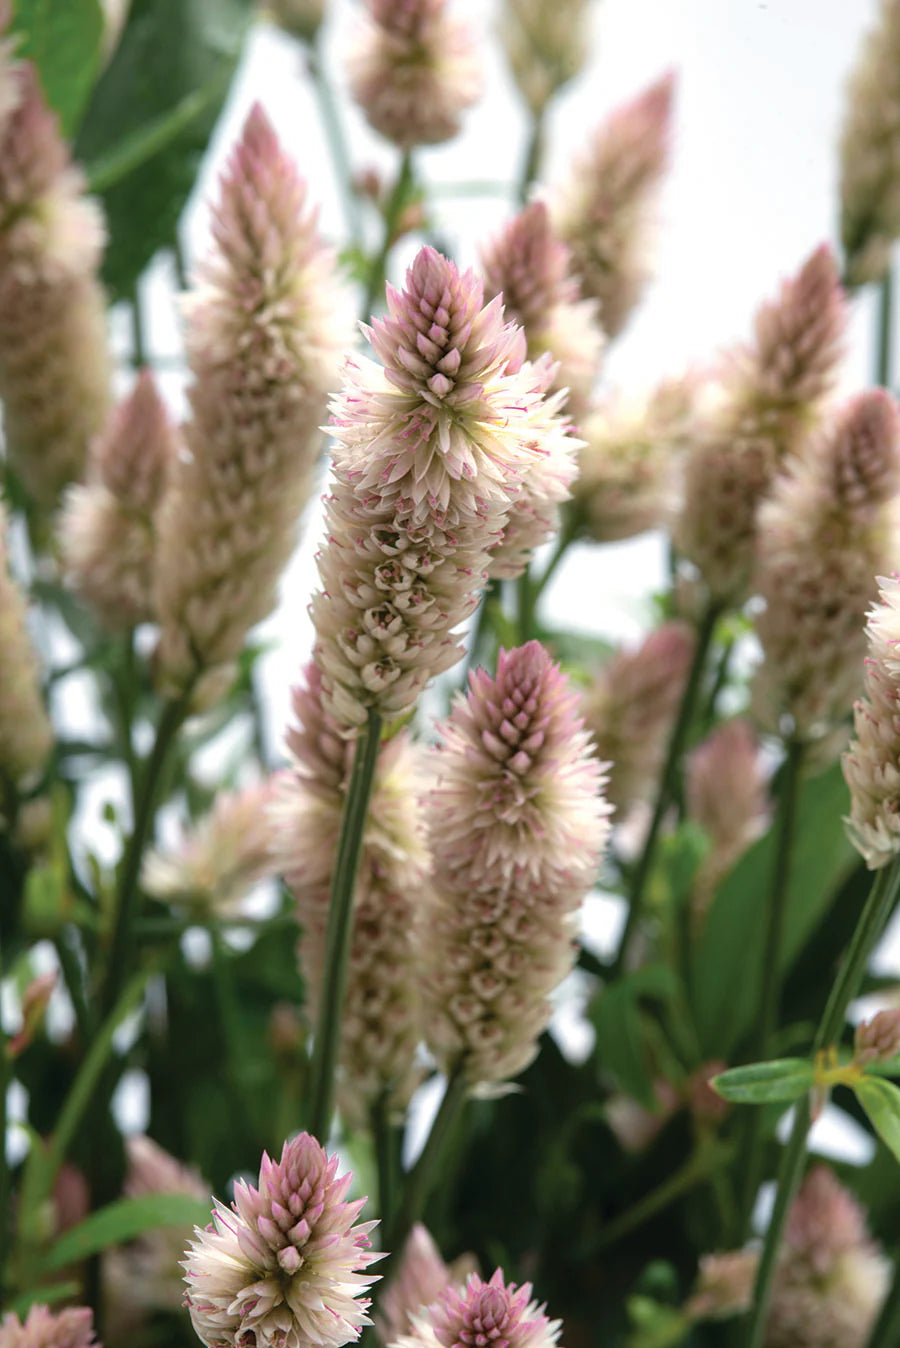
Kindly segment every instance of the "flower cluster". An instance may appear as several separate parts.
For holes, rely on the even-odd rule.
[[[31,1306],[24,1322],[12,1311],[6,1313],[0,1323],[0,1348],[98,1348],[93,1327],[91,1310],[84,1307],[70,1307],[56,1312],[49,1310],[46,1305],[36,1303]]]
[[[606,663],[582,695],[581,710],[600,757],[610,762],[607,795],[621,817],[637,802],[647,798],[659,776],[676,712],[681,701],[694,650],[694,637],[688,625],[674,620],[651,632],[636,649],[619,651]]]
[[[561,1331],[561,1321],[550,1321],[544,1314],[545,1307],[531,1301],[532,1284],[505,1284],[502,1271],[498,1268],[487,1283],[476,1274],[471,1274],[461,1291],[450,1287],[430,1306],[413,1318],[413,1333],[398,1340],[398,1348],[457,1348],[463,1345],[476,1345],[480,1348],[553,1348]]]
[[[49,754],[53,737],[52,730],[40,693],[37,665],[27,629],[25,601],[8,570],[6,513],[0,508],[0,691],[0,786],[14,787],[40,770]]]
[[[67,574],[74,589],[93,607],[109,629],[126,629],[153,618],[153,580],[156,563],[155,512],[161,501],[177,452],[177,436],[151,372],[142,371],[131,394],[118,405],[104,430],[88,450],[88,482],[74,485],[68,492],[58,527]]]
[[[889,267],[891,247],[900,234],[900,70],[897,57],[900,52],[900,3],[896,0],[881,0],[878,20],[869,33],[849,82],[840,152],[841,235],[847,261],[846,270],[848,284],[856,286],[881,278]]]
[[[366,1200],[345,1201],[353,1173],[337,1176],[339,1157],[329,1157],[318,1141],[304,1132],[284,1143],[280,1162],[263,1155],[258,1189],[242,1181],[234,1185],[234,1201],[229,1209],[216,1200],[210,1227],[196,1228],[183,1265],[187,1290],[185,1300],[197,1335],[210,1348],[337,1348],[358,1338],[360,1327],[368,1323],[369,1298],[361,1296],[377,1278],[365,1270],[381,1256],[371,1249],[368,1234],[376,1222],[355,1222]]]
[[[177,460],[158,520],[159,543],[155,599],[162,631],[156,658],[162,685],[174,695],[190,689],[204,672],[227,666],[239,653],[248,630],[273,609],[277,581],[295,543],[299,516],[310,494],[327,396],[335,386],[349,327],[332,254],[320,238],[304,183],[259,106],[253,108],[229,161],[214,222],[214,245],[187,306],[187,348],[193,379],[190,416],[185,429],[187,454]]]
[[[799,453],[835,383],[847,316],[834,258],[827,246],[815,251],[798,273],[783,284],[777,299],[762,306],[756,315],[754,341],[727,354],[723,370],[721,401],[686,461],[683,509],[674,533],[678,546],[698,568],[712,596],[719,600],[740,600],[745,595],[754,559],[758,505],[769,489],[778,468],[790,455]]]
[[[407,1240],[396,1272],[380,1299],[379,1312],[375,1320],[381,1342],[387,1347],[414,1329],[416,1315],[432,1304],[448,1289],[463,1290],[469,1274],[477,1272],[473,1256],[463,1255],[450,1266],[445,1263],[430,1233],[421,1223],[415,1223]]]
[[[674,77],[666,75],[634,100],[614,111],[594,134],[588,153],[576,160],[567,183],[553,202],[553,218],[559,233],[571,249],[573,270],[581,283],[582,293],[599,301],[601,325],[611,339],[621,331],[642,294],[649,277],[649,239],[659,187],[668,162],[670,126],[674,88]]]
[[[85,197],[83,175],[71,165],[55,114],[47,106],[35,69],[25,62],[8,67],[8,54],[1,54],[0,99],[0,397],[3,401],[5,438],[10,462],[34,499],[43,506],[52,508],[64,486],[82,475],[90,440],[104,425],[111,401],[111,375],[104,296],[96,277],[106,233],[97,204]]]
[[[380,750],[357,877],[347,991],[341,1024],[338,1101],[346,1118],[365,1127],[370,1107],[387,1092],[392,1108],[403,1108],[420,1078],[413,1059],[422,1031],[413,932],[427,861],[419,804],[420,772],[417,748],[403,730],[386,742]],[[302,931],[300,958],[311,1008],[317,1008],[322,992],[331,874],[337,847],[343,801],[354,749],[323,705],[321,674],[314,664],[306,669],[306,686],[294,690],[295,723],[286,735],[293,769],[281,776],[271,811],[277,864],[295,897]]]
[[[496,679],[482,669],[470,675],[468,695],[460,698],[441,729],[442,744],[432,758],[435,782],[425,805],[434,867],[421,922],[427,1042],[443,1067],[460,1065],[472,1084],[498,1082],[517,1074],[531,1061],[550,1015],[548,997],[572,966],[575,923],[582,899],[593,885],[607,836],[609,808],[601,793],[603,773],[577,712],[577,697],[541,645],[535,641],[509,652],[500,651]]]
[[[900,577],[880,579],[879,601],[870,611],[867,624],[868,656],[865,668],[865,694],[855,705],[854,722],[855,737],[843,757],[843,772],[850,790],[851,808],[847,824],[849,836],[870,869],[878,869],[888,864],[900,851],[900,664],[897,657],[897,648],[900,641]]]
[[[482,264],[485,276],[485,294],[489,297],[502,296],[507,319],[518,323],[524,329],[529,359],[534,360],[547,353],[559,364],[553,386],[569,390],[568,410],[577,418],[584,414],[600,364],[603,338],[596,319],[596,302],[582,299],[578,282],[571,273],[568,247],[554,234],[546,204],[537,202],[523,209],[482,252]]]
[[[477,44],[465,25],[447,15],[447,0],[366,0],[367,12],[359,28],[348,60],[351,91],[373,128],[402,148],[444,142],[458,133],[463,112],[479,98],[482,82]]]
[[[388,288],[388,315],[374,322],[368,337],[384,368],[369,361],[349,362],[349,379],[334,408],[333,478],[326,504],[327,542],[318,560],[323,589],[313,597],[312,612],[317,634],[315,657],[321,669],[326,706],[347,728],[363,723],[369,709],[394,717],[409,709],[431,677],[454,664],[463,653],[453,630],[472,613],[487,575],[490,550],[499,543],[522,479],[549,453],[549,440],[566,435],[556,401],[543,397],[552,369],[523,362],[526,347],[520,327],[504,323],[499,300],[484,306],[482,285],[473,272],[463,272],[430,248],[423,248],[410,268],[403,292]]]
[[[755,625],[766,657],[758,668],[754,688],[756,711],[765,724],[778,729],[784,716],[790,717],[792,736],[805,740],[830,732],[843,718],[861,688],[865,648],[864,617],[876,590],[875,576],[900,564],[900,414],[893,399],[883,390],[871,390],[852,399],[840,412],[831,432],[813,441],[776,481],[771,498],[761,506],[758,517],[760,541],[754,586],[766,604]]]

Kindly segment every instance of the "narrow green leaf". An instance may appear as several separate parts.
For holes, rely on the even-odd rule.
[[[865,1077],[855,1087],[855,1093],[878,1134],[899,1161],[900,1159],[900,1088],[891,1082],[877,1077]]]
[[[22,1294],[13,1300],[9,1306],[9,1310],[16,1314],[20,1320],[24,1320],[31,1306],[37,1303],[49,1306],[59,1301],[76,1297],[82,1289],[82,1284],[78,1281],[66,1281],[64,1282],[54,1282],[47,1286],[34,1288]]]
[[[60,1237],[39,1267],[39,1277],[82,1260],[110,1246],[132,1240],[148,1230],[165,1226],[204,1226],[210,1221],[210,1202],[182,1193],[154,1193],[117,1201],[95,1212]]]
[[[900,1055],[896,1055],[886,1060],[870,1062],[864,1066],[863,1070],[866,1076],[887,1077],[900,1077]],[[892,977],[892,985],[896,987],[896,978]]]
[[[15,0],[12,31],[21,37],[16,54],[32,61],[37,69],[45,96],[49,104],[59,115],[63,134],[71,139],[90,94],[99,68],[104,22],[103,10],[98,0]]]
[[[801,1097],[813,1087],[815,1078],[812,1064],[806,1060],[797,1058],[788,1058],[733,1068],[712,1078],[711,1085],[721,1097],[734,1103],[757,1104],[780,1102],[791,1102]]]
[[[198,117],[211,102],[220,97],[219,82],[205,88],[189,92],[172,109],[142,126],[86,168],[89,190],[94,193],[103,192],[166,148]]]

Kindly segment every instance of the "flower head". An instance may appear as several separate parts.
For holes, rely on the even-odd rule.
[[[444,1261],[432,1237],[424,1225],[415,1223],[406,1242],[396,1273],[380,1300],[376,1324],[382,1344],[389,1345],[414,1329],[415,1317],[433,1303],[449,1288],[463,1289],[469,1272],[476,1272],[473,1256],[462,1256],[449,1267]]]
[[[886,866],[900,850],[900,664],[896,654],[900,633],[900,577],[879,578],[879,600],[870,611],[866,629],[869,654],[865,666],[865,692],[854,708],[855,737],[843,757],[842,767],[851,795],[851,810],[847,825],[849,836],[871,870]]]
[[[14,1312],[7,1312],[0,1323],[0,1348],[96,1348],[91,1309],[83,1307],[70,1307],[53,1313],[46,1305],[35,1303],[31,1307],[23,1324]]]
[[[53,739],[52,729],[41,697],[37,664],[27,629],[25,600],[9,573],[7,562],[7,518],[0,505],[0,784],[6,783],[14,787],[42,767],[50,751]]]
[[[543,1313],[545,1308],[530,1300],[532,1291],[531,1284],[505,1284],[502,1271],[498,1268],[487,1283],[476,1274],[471,1274],[461,1291],[449,1286],[434,1303],[414,1319],[414,1333],[398,1341],[401,1348],[411,1348],[415,1345],[439,1345],[443,1348],[527,1348],[553,1348],[561,1331],[561,1321],[550,1321]]]
[[[369,1299],[361,1295],[377,1278],[363,1271],[381,1255],[371,1250],[368,1234],[376,1222],[355,1223],[366,1200],[344,1201],[353,1175],[337,1176],[338,1156],[330,1157],[311,1135],[303,1132],[285,1143],[280,1162],[263,1155],[258,1188],[238,1181],[231,1209],[216,1201],[211,1225],[204,1230],[197,1228],[183,1265],[188,1290],[185,1298],[195,1330],[210,1348],[335,1348],[357,1339],[361,1326],[368,1323]]]
[[[501,35],[506,56],[516,84],[531,112],[540,116],[552,97],[582,69],[589,50],[587,30],[588,6],[585,0],[563,0],[556,4],[548,4],[543,0],[506,0],[501,13]]]
[[[632,101],[614,110],[595,132],[587,153],[576,161],[567,184],[554,200],[553,215],[558,232],[571,249],[574,272],[580,281],[583,294],[598,301],[602,328],[610,339],[621,331],[644,290],[649,274],[649,238],[660,183],[668,162],[671,115],[675,81],[669,73]]]
[[[482,669],[471,674],[468,695],[459,699],[441,730],[443,744],[433,755],[435,784],[425,804],[433,859],[432,886],[422,912],[420,938],[425,966],[426,1038],[442,1065],[462,1062],[471,1083],[497,1082],[517,1074],[534,1057],[537,1036],[550,1018],[549,995],[572,965],[573,925],[583,897],[592,886],[608,832],[608,808],[600,791],[605,777],[577,713],[577,697],[538,642],[499,655],[496,679]]]
[[[160,681],[173,693],[185,692],[204,672],[228,666],[239,654],[247,631],[272,610],[278,578],[294,546],[299,518],[310,493],[327,395],[337,382],[342,348],[349,333],[348,313],[337,280],[332,252],[321,240],[303,181],[259,106],[253,107],[229,161],[213,226],[213,245],[187,303],[187,347],[192,374],[191,413],[185,428],[187,454],[178,460],[158,520],[159,546],[155,589],[161,636],[156,658]]]
[[[366,15],[357,32],[348,62],[351,92],[373,127],[403,149],[450,140],[459,131],[462,113],[477,100],[483,86],[477,44],[465,25],[447,15],[447,0],[366,0]]]

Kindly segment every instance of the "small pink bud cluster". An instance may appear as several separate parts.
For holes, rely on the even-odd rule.
[[[856,286],[879,280],[889,268],[892,244],[900,235],[900,8],[899,0],[881,0],[877,20],[867,35],[848,84],[840,150],[841,235],[846,257],[846,274],[849,285]]]
[[[795,1348],[804,1343],[821,1348],[865,1348],[888,1286],[889,1264],[866,1230],[865,1214],[849,1191],[840,1184],[828,1168],[819,1164],[809,1172],[789,1212],[777,1269],[765,1338],[766,1348]],[[722,1318],[739,1313],[749,1308],[759,1255],[753,1249],[707,1256],[701,1260],[699,1283],[685,1309],[693,1319]]]
[[[852,399],[841,411],[831,432],[809,442],[802,459],[793,461],[775,483],[771,497],[758,513],[759,546],[754,586],[766,604],[755,623],[765,657],[757,672],[754,688],[755,707],[761,720],[771,728],[783,728],[782,717],[790,718],[790,735],[807,741],[831,732],[861,690],[865,649],[864,614],[876,594],[875,576],[900,564],[900,414],[893,399],[883,390],[871,390]]]
[[[885,1062],[900,1054],[900,1009],[888,1009],[879,1012],[872,1018],[861,1023],[856,1029],[854,1044],[854,1061],[861,1066],[876,1062]]]
[[[561,1321],[550,1321],[544,1313],[545,1308],[530,1300],[532,1291],[531,1284],[505,1284],[502,1271],[498,1268],[487,1283],[473,1272],[461,1291],[449,1286],[435,1302],[413,1318],[413,1333],[398,1340],[398,1348],[460,1348],[471,1345],[480,1348],[554,1348],[561,1331]]]
[[[350,89],[373,128],[403,149],[444,142],[458,134],[462,113],[476,101],[482,88],[481,64],[476,41],[465,25],[447,15],[447,0],[366,0],[366,14],[348,56]]]
[[[409,271],[403,292],[388,288],[388,315],[374,322],[368,338],[382,363],[348,362],[349,379],[334,409],[333,479],[326,505],[327,542],[318,560],[323,589],[313,597],[312,611],[317,633],[315,658],[322,671],[324,695],[330,713],[346,728],[362,724],[370,707],[390,718],[409,710],[430,678],[458,661],[463,651],[454,630],[475,608],[488,571],[491,551],[500,541],[516,496],[534,465],[556,457],[556,437],[565,437],[566,423],[556,415],[560,401],[543,397],[553,369],[524,363],[525,343],[521,328],[504,323],[499,300],[483,306],[482,285],[473,272],[462,272],[432,249],[422,248]]]
[[[767,830],[770,815],[766,774],[755,734],[746,719],[738,718],[718,726],[687,758],[685,779],[688,816],[702,828],[709,839],[710,849],[700,866],[692,887],[694,919],[702,918],[720,882],[747,848]]]
[[[847,826],[850,838],[870,869],[878,869],[888,864],[900,851],[900,662],[896,656],[900,638],[900,577],[879,579],[879,601],[870,611],[866,628],[869,652],[865,667],[865,690],[863,698],[856,703],[854,714],[855,736],[842,760],[843,772],[850,790],[851,808]]]
[[[362,1296],[376,1279],[366,1268],[381,1256],[370,1248],[369,1233],[376,1222],[355,1222],[366,1200],[345,1201],[353,1173],[337,1176],[339,1157],[329,1157],[316,1139],[304,1132],[284,1143],[280,1162],[263,1155],[258,1189],[242,1181],[234,1185],[234,1201],[229,1209],[216,1200],[210,1227],[195,1230],[196,1240],[189,1245],[185,1261],[186,1302],[196,1333],[209,1348],[335,1348],[357,1339],[362,1326],[369,1323],[369,1298]]]
[[[277,581],[296,541],[298,520],[310,494],[328,393],[335,387],[349,325],[332,255],[318,234],[315,211],[308,204],[305,184],[258,104],[252,109],[224,175],[213,226],[214,242],[187,306],[187,347],[193,382],[190,392],[191,412],[185,430],[187,455],[178,459],[160,512],[156,603],[162,632],[156,658],[161,681],[172,695],[188,691],[204,672],[227,667],[239,654],[248,630],[274,608]]]
[[[70,164],[55,114],[47,107],[35,69],[27,62],[8,66],[9,50],[0,50],[0,233],[0,397],[3,403],[4,433],[9,460],[38,504],[51,508],[62,488],[82,475],[89,443],[105,422],[111,400],[111,372],[106,326],[105,300],[97,276],[106,230],[97,204],[85,197],[83,175]]]
[[[572,966],[576,920],[583,897],[593,885],[608,832],[609,808],[600,792],[605,778],[577,712],[577,696],[538,642],[500,654],[496,679],[482,669],[470,675],[468,695],[460,698],[441,729],[442,744],[433,754],[435,784],[425,805],[433,860],[432,884],[420,916],[427,1041],[442,1067],[461,1066],[471,1084],[499,1082],[516,1075],[535,1057],[538,1036],[550,1018],[549,996]]]
[[[599,301],[601,327],[611,339],[622,330],[649,280],[649,238],[654,222],[655,206],[662,178],[668,164],[674,78],[667,74],[634,100],[614,110],[595,132],[587,153],[575,161],[569,180],[552,205],[557,230],[571,250],[573,270],[581,283],[582,293]]]
[[[795,276],[784,283],[777,299],[762,306],[756,315],[754,341],[728,354],[723,375],[722,400],[686,461],[683,509],[675,531],[677,545],[697,567],[714,599],[733,602],[745,598],[755,555],[758,507],[771,485],[777,470],[789,455],[798,454],[834,386],[848,316],[833,255],[825,245],[814,253]]]
[[[403,1249],[396,1273],[379,1300],[379,1311],[375,1321],[380,1340],[386,1347],[414,1331],[416,1315],[432,1304],[448,1289],[463,1291],[469,1274],[476,1272],[474,1256],[463,1255],[448,1267],[427,1228],[420,1223],[415,1223]]]
[[[177,451],[176,433],[150,371],[142,371],[131,394],[119,404],[100,436],[91,445],[88,457],[88,481],[70,488],[58,527],[66,570],[72,587],[95,608],[105,626],[113,630],[131,627],[153,619],[153,580],[156,563],[155,512],[162,498]]]
[[[354,924],[346,995],[341,1022],[338,1093],[342,1113],[352,1125],[367,1126],[371,1106],[386,1093],[392,1108],[403,1108],[421,1077],[414,1059],[422,1032],[414,930],[427,861],[418,797],[420,773],[416,746],[404,730],[387,740],[380,750],[365,832],[354,901]],[[312,1009],[318,1005],[322,992],[331,874],[337,847],[345,790],[355,748],[323,706],[321,675],[315,664],[306,669],[306,686],[294,690],[295,723],[286,735],[293,769],[281,775],[271,812],[277,865],[295,897],[301,928],[300,960]]]
[[[146,855],[142,870],[142,887],[148,895],[160,901],[187,908],[195,917],[228,920],[240,916],[243,902],[253,887],[276,870],[274,858],[275,830],[269,811],[275,789],[274,778],[233,792],[221,792],[209,813],[183,832],[179,842],[174,846],[152,850]]]
[[[693,654],[694,638],[689,625],[675,621],[663,624],[632,650],[621,650],[608,661],[582,695],[581,712],[601,758],[610,762],[607,795],[621,819],[634,804],[646,799],[658,781],[674,719],[682,697]]]
[[[502,296],[507,319],[523,326],[530,360],[548,354],[559,364],[553,386],[569,390],[568,410],[577,418],[584,414],[600,364],[603,339],[597,321],[595,301],[581,299],[578,282],[571,273],[569,249],[554,232],[546,205],[537,201],[520,212],[482,252],[482,264],[485,276],[485,294],[489,297]]]
[[[589,49],[588,32],[589,7],[585,0],[560,0],[552,5],[543,0],[506,0],[501,12],[501,35],[506,56],[517,87],[533,115],[540,116],[553,96],[580,72],[586,61]]]
[[[668,524],[679,507],[682,458],[697,434],[697,384],[692,378],[665,380],[644,401],[633,404],[612,397],[593,410],[578,427],[585,442],[579,453],[579,473],[573,488],[574,513],[579,530],[598,543],[627,538]]]
[[[52,730],[41,696],[37,664],[27,629],[25,600],[9,572],[6,534],[8,526],[4,510],[0,505],[0,797],[4,786],[14,788],[36,774],[43,766],[51,749],[53,738]]]
[[[23,1323],[14,1311],[6,1312],[0,1324],[0,1348],[98,1348],[93,1328],[92,1311],[84,1307],[69,1307],[60,1311],[52,1311],[44,1304],[36,1303],[31,1306]]]

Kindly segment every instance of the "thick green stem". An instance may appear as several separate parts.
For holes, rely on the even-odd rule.
[[[445,1091],[424,1147],[417,1161],[406,1177],[400,1206],[395,1219],[391,1225],[388,1249],[399,1257],[413,1224],[419,1220],[437,1178],[448,1138],[460,1114],[467,1095],[468,1083],[464,1067],[460,1064],[450,1071]],[[383,1265],[380,1272],[388,1279]]]
[[[792,851],[795,833],[796,814],[804,746],[793,738],[788,744],[781,784],[774,870],[766,902],[760,1010],[750,1056],[750,1061],[763,1061],[771,1054],[773,1035],[777,1026],[783,949]],[[744,1149],[745,1165],[741,1167],[744,1177],[742,1213],[745,1233],[752,1216],[752,1209],[761,1178],[764,1146],[763,1129],[764,1111],[754,1109],[749,1115]]]
[[[341,1021],[346,990],[353,925],[353,901],[366,819],[378,756],[382,724],[381,716],[370,708],[366,725],[359,731],[348,788],[344,802],[335,865],[332,874],[321,1002],[317,1021],[311,1070],[311,1112],[310,1131],[325,1144],[333,1110],[334,1083],[339,1047]]]
[[[702,619],[697,632],[693,658],[678,713],[670,738],[650,824],[642,853],[636,866],[629,901],[629,910],[613,970],[613,978],[625,968],[631,944],[639,926],[663,820],[673,797],[680,761],[692,720],[705,667],[707,655],[720,610],[716,605],[710,603]]]
[[[519,645],[524,645],[534,637],[534,598],[529,569],[526,565],[525,569],[515,582],[517,606],[517,636]]]
[[[358,248],[362,243],[362,224],[360,202],[354,187],[352,167],[340,112],[324,67],[319,44],[308,48],[308,69],[311,76],[321,119],[342,198],[346,221],[351,241]]]
[[[878,343],[876,357],[875,382],[888,389],[892,388],[893,315],[893,270],[890,264],[878,286]]]
[[[132,968],[136,943],[135,924],[139,907],[139,879],[144,850],[152,829],[158,795],[168,754],[186,714],[187,699],[166,702],[159,720],[155,742],[144,773],[135,809],[133,828],[126,850],[121,874],[116,911],[116,921],[102,1000],[102,1013],[107,1016],[116,1003]]]
[[[396,180],[389,199],[384,210],[384,229],[382,245],[371,266],[362,312],[363,321],[368,322],[383,291],[385,283],[389,256],[396,239],[402,209],[408,197],[413,175],[411,152],[406,151],[402,158]]]
[[[371,1126],[375,1148],[378,1178],[379,1214],[382,1225],[385,1230],[389,1230],[392,1221],[396,1192],[394,1130],[390,1120],[389,1093],[384,1090],[371,1107]]]
[[[842,1032],[848,1006],[858,993],[872,952],[882,933],[900,892],[900,860],[896,859],[889,866],[878,872],[827,1002],[813,1045],[813,1055],[836,1042]],[[797,1104],[791,1135],[780,1166],[774,1209],[766,1234],[757,1274],[752,1312],[747,1337],[747,1348],[762,1348],[778,1253],[787,1215],[801,1176],[806,1150],[806,1141],[811,1119],[809,1099]]]
[[[595,1250],[606,1249],[638,1228],[707,1178],[721,1159],[721,1155],[708,1146],[698,1148],[682,1167],[653,1190],[601,1228],[595,1244]]]
[[[544,134],[543,113],[534,116],[531,125],[518,191],[519,203],[524,206],[527,202],[531,185],[538,175],[544,148]]]

